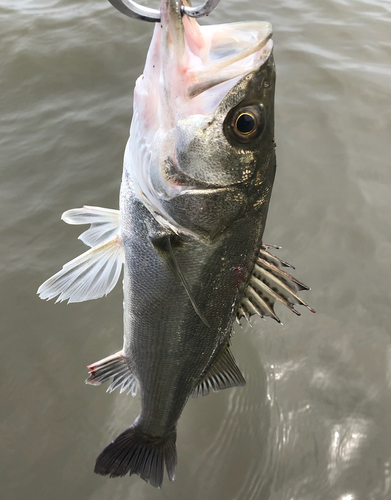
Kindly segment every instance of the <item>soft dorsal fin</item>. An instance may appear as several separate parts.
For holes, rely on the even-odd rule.
[[[237,309],[237,319],[239,322],[242,316],[249,320],[251,316],[255,314],[261,317],[269,316],[281,323],[274,310],[274,305],[277,300],[282,303],[298,316],[302,315],[293,307],[297,304],[302,305],[308,308],[311,312],[316,313],[313,309],[296,294],[302,290],[309,290],[308,287],[283,270],[282,267],[290,267],[294,269],[291,265],[271,254],[268,250],[271,247],[276,249],[281,248],[276,246],[263,244],[259,252],[253,271],[246,289]]]
[[[89,376],[86,380],[86,384],[95,385],[100,385],[110,379],[114,379],[105,392],[112,392],[117,388],[121,386],[120,393],[127,391],[127,394],[131,393],[134,397],[136,395],[138,384],[125,358],[123,351],[120,351],[115,354],[107,357],[99,361],[88,366]]]
[[[68,303],[85,301],[102,297],[108,294],[115,286],[119,278],[124,260],[124,253],[122,244],[119,237],[119,220],[118,211],[111,210],[94,207],[84,207],[84,208],[71,210],[64,213],[62,218],[67,222],[73,224],[91,223],[90,229],[83,233],[80,238],[88,245],[94,245],[91,249],[64,265],[62,269],[42,284],[37,292],[42,299],[49,300],[58,296],[57,303],[68,299]]]
[[[232,387],[244,386],[246,382],[230,350],[229,345],[227,345],[223,350],[213,365],[209,368],[195,388],[192,393],[192,397],[199,397],[208,395],[211,391],[218,392],[218,391]]]

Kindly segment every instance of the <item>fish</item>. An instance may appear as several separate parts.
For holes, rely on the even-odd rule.
[[[124,318],[124,342],[120,351],[88,366],[87,384],[99,385],[109,381],[108,392],[119,388],[121,393],[140,394],[141,410],[135,421],[103,450],[96,460],[95,473],[112,477],[136,474],[156,488],[161,488],[166,470],[169,480],[174,480],[177,461],[176,441],[178,421],[189,397],[200,397],[228,388],[244,386],[246,382],[232,354],[230,345],[235,321],[250,320],[251,316],[270,317],[280,323],[274,307],[279,302],[298,315],[297,304],[313,309],[299,297],[298,292],[309,288],[285,271],[289,264],[273,255],[271,246],[262,242],[276,169],[274,120],[275,67],[273,57],[272,27],[268,22],[256,21],[214,25],[199,25],[196,19],[184,14],[177,0],[161,0],[160,21],[155,26],[143,73],[136,81],[130,134],[125,151],[119,210],[88,206],[69,210],[61,217],[68,224],[91,224],[80,238],[90,249],[68,263],[37,290],[41,298],[71,303],[100,298],[108,294],[118,282],[123,268]]]

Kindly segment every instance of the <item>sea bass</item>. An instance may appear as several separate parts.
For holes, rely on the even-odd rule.
[[[271,24],[264,21],[200,27],[196,20],[183,13],[183,7],[175,0],[161,0],[160,22],[156,24],[143,75],[136,82],[132,123],[125,153],[119,211],[87,206],[65,212],[62,219],[71,224],[92,224],[80,237],[91,249],[67,264],[37,290],[41,298],[77,302],[102,297],[113,289],[124,267],[124,341],[122,350],[89,366],[87,383],[95,385],[111,380],[110,391],[119,388],[123,392],[140,393],[141,411],[134,423],[105,448],[96,461],[95,473],[114,477],[136,473],[154,486],[161,488],[165,467],[170,481],[175,477],[177,424],[188,399],[231,387],[246,385],[230,349],[233,322],[252,315],[269,316],[280,322],[273,305],[278,300],[298,315],[294,304],[308,305],[296,294],[307,287],[282,270],[288,264],[272,255],[262,239],[275,175],[274,108],[275,73]]]

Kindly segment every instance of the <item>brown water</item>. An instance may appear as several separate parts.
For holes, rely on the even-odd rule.
[[[391,253],[390,202],[391,110],[391,3],[385,0],[276,0],[267,2],[224,0],[206,23],[259,19],[273,22],[278,81],[276,96],[276,129],[278,169],[264,240],[284,246],[278,255],[296,265],[296,276],[313,288],[304,296],[317,311],[315,316],[304,310],[301,318],[278,308],[284,326],[254,318],[252,328],[236,329],[233,349],[248,386],[189,401],[179,424],[177,480],[156,490],[136,477],[113,480],[92,474],[96,454],[134,419],[139,409],[139,400],[85,385],[86,365],[120,349],[122,341],[122,293],[120,285],[106,299],[70,305],[43,302],[35,295],[37,287],[63,264],[84,250],[78,230],[59,221],[62,211],[85,204],[117,208],[123,153],[131,117],[132,89],[142,69],[153,26],[122,17],[106,0],[0,0],[1,82],[0,188],[2,223],[0,227],[1,310],[1,454],[0,499],[5,500],[185,500],[385,500],[391,498],[391,386],[390,287]]]

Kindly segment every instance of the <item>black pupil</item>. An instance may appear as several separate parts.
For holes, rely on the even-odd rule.
[[[249,114],[243,113],[237,120],[236,125],[239,132],[243,134],[248,134],[254,130],[255,125],[255,121],[253,117]]]

